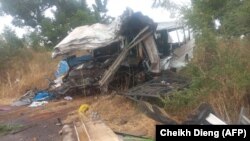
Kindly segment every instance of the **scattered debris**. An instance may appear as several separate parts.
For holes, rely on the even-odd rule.
[[[22,100],[18,100],[12,103],[12,106],[23,106],[31,104],[33,102],[29,99],[20,99]]]
[[[75,141],[74,136],[74,128],[73,130],[71,126],[66,124],[66,125],[63,126],[63,127],[59,132],[60,135],[63,135],[63,137],[62,141]]]
[[[31,103],[28,107],[33,107],[31,108],[35,107],[39,107],[44,105],[48,103],[48,101],[35,101]]]
[[[63,134],[63,130],[59,130],[58,134],[61,135]]]
[[[172,91],[178,91],[188,87],[190,81],[186,78],[180,76],[170,71],[163,71],[161,75],[161,76],[153,78],[153,79],[142,84],[134,87],[125,92],[124,95],[128,97],[137,100],[135,99],[140,99],[144,97],[151,98],[157,98],[159,99],[163,97],[169,96],[169,93],[170,95]]]
[[[47,91],[41,90],[40,91],[34,90],[30,90],[26,92],[19,100],[15,101],[10,105],[15,106],[20,106],[29,105],[29,107],[33,107],[40,106],[44,104],[49,100],[52,100],[54,97],[55,96],[51,93]],[[45,102],[38,102],[40,101],[47,101]]]
[[[70,96],[66,96],[65,98],[64,96],[64,99],[70,101],[74,99]]]
[[[210,114],[206,117],[206,121],[211,125],[226,125],[226,123],[213,114],[212,113],[208,113]]]
[[[53,97],[54,97],[52,93],[45,91],[38,91],[37,93],[36,91],[35,97],[34,95],[33,101],[47,101],[53,99]]]
[[[156,121],[164,124],[173,125],[179,124],[178,122],[174,120],[162,109],[155,105],[151,105],[150,103],[143,101],[136,101],[138,102],[140,107],[142,111],[143,112],[149,117],[155,120]]]
[[[118,136],[120,140],[125,141],[153,141],[153,139],[147,138],[140,136],[133,135],[125,133],[119,132],[115,132]]]
[[[28,91],[20,98],[19,99],[19,100],[15,101],[10,105],[12,106],[21,106],[28,105],[32,103],[32,100],[35,95],[35,94],[34,90],[30,90]]]
[[[86,112],[89,108],[89,105],[85,104],[83,104],[79,107],[78,112],[78,113],[82,113]]]
[[[245,113],[245,109],[246,108],[242,107],[240,112],[239,121],[238,119],[238,124],[249,125],[250,123],[250,119],[246,117],[248,116],[244,115],[247,113]]]
[[[56,125],[58,126],[62,126],[63,124],[60,118],[57,118],[57,122]]]
[[[96,112],[91,112],[90,116],[91,120],[94,120],[92,121],[96,120],[100,120],[100,117],[98,113]]]
[[[143,101],[138,101],[139,103],[139,105],[143,112],[149,117],[161,123],[170,125],[174,124],[174,125],[178,124],[191,125],[225,125],[227,124],[215,115],[213,110],[210,105],[206,103],[202,103],[194,112],[190,114],[186,120],[182,122],[179,122],[175,120],[170,116],[162,109],[155,105],[151,105],[150,103]]]
[[[190,125],[194,124],[199,125],[226,125],[226,123],[216,116],[214,111],[212,107],[207,103],[203,103],[196,109],[195,109],[193,113],[188,116],[187,120],[186,120],[181,124]]]

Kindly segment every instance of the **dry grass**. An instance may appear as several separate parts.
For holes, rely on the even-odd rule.
[[[44,78],[49,78],[53,77],[53,72],[55,71],[56,67],[57,61],[51,59],[51,53],[47,51],[36,51],[29,49],[23,49],[20,53],[13,57],[8,59],[5,63],[7,63],[7,67],[3,68],[0,68],[1,69],[0,90],[0,94],[1,104],[7,104],[13,100],[14,99],[22,95],[28,90],[33,88],[37,88],[42,89],[47,87],[48,83],[48,81]]]
[[[192,79],[192,83],[189,89],[181,92],[177,92],[174,97],[166,101],[166,110],[175,116],[182,120],[196,107],[201,103],[206,102],[210,103],[214,109],[217,114],[224,120],[229,123],[236,123],[239,117],[240,108],[244,106],[244,107],[249,109],[250,105],[250,59],[249,40],[244,41],[234,40],[230,40],[226,41],[219,41],[217,46],[212,54],[208,54],[202,46],[196,49],[194,58],[190,64],[181,73],[188,76]],[[206,56],[210,56],[210,60],[206,59]]]
[[[97,113],[104,122],[114,131],[129,133],[136,135],[136,134],[140,134],[147,137],[152,138],[155,136],[154,128],[157,123],[157,122],[152,119],[149,118],[139,110],[136,104],[132,101],[122,96],[120,96],[115,93],[114,93],[110,95],[99,96],[91,105],[91,109],[87,114],[89,118],[93,117],[93,112],[97,112]]]
[[[211,91],[209,97],[208,101],[212,104],[216,111],[223,119],[229,123],[234,123],[239,119],[240,108],[244,106],[244,107],[249,109],[250,103],[249,99],[250,97],[250,90],[249,92],[250,84],[250,61],[249,63],[250,58],[249,53],[250,55],[249,45],[243,44],[238,41],[232,41],[230,42],[222,42],[219,46],[217,68],[215,72],[213,72],[211,79],[217,83],[219,87],[215,91]]]

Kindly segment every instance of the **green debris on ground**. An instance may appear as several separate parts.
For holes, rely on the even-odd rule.
[[[0,124],[0,136],[1,136],[11,133],[15,132],[19,130],[23,127],[22,125],[18,125],[4,124]]]

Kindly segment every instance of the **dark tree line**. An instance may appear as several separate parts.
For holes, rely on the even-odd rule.
[[[87,4],[85,0],[0,0],[0,15],[11,15],[13,18],[12,25],[19,27],[28,27],[33,29],[34,31],[29,33],[23,37],[25,38],[20,40],[20,42],[24,40],[28,42],[29,46],[34,47],[40,46],[42,44],[47,47],[53,47],[61,40],[66,36],[69,31],[78,26],[100,22],[109,22],[110,17],[106,16],[107,8],[106,10],[107,0],[95,0],[96,4],[92,6],[95,11],[91,11]],[[6,29],[7,33],[2,35],[1,39],[2,38],[7,38],[6,35],[16,37],[15,33],[9,33],[14,30]],[[45,14],[46,10],[50,10],[53,15],[54,15],[52,19]],[[6,39],[5,42],[9,41]]]

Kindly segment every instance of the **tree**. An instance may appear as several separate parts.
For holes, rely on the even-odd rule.
[[[221,20],[222,25],[221,26],[222,33],[223,33],[229,36],[237,37],[241,35],[245,35],[249,36],[250,32],[250,10],[250,1],[248,0],[240,0],[236,1],[230,0],[231,1],[227,1],[227,6],[226,4],[225,11],[226,11]]]
[[[187,21],[188,24],[193,28],[196,33],[204,33],[205,30],[209,30],[210,32],[214,32],[218,35],[228,37],[238,37],[243,34],[249,34],[250,30],[250,24],[249,26],[250,18],[250,14],[249,16],[250,8],[250,1],[248,0],[192,0],[192,5],[190,9],[184,9],[183,12],[185,16],[184,16]],[[219,28],[215,26],[215,20],[219,21],[220,22],[220,26]]]
[[[13,16],[14,20],[13,19],[13,24],[17,26],[25,26],[23,25],[29,26],[34,28],[41,23],[41,22],[44,17],[43,12],[49,8],[54,5],[54,1],[48,0],[10,0],[12,1],[1,0],[1,11],[6,14]]]
[[[1,47],[6,48],[6,47],[11,48],[20,48],[24,47],[24,43],[22,39],[18,38],[17,35],[16,35],[14,30],[13,30],[9,27],[5,27],[4,31],[1,36],[2,38],[0,42],[1,42]]]
[[[221,36],[229,38],[234,37],[238,37],[243,34],[244,35],[249,35],[250,31],[250,13],[249,15],[250,9],[250,0],[191,0],[191,6],[181,6],[177,5],[171,0],[154,0],[152,5],[157,7],[160,6],[165,8],[171,11],[182,11],[180,12],[183,16],[184,20],[193,30],[195,34],[201,35],[208,34],[204,32],[209,32],[212,34]],[[215,21],[219,22],[221,26],[215,25]]]
[[[107,1],[102,2],[101,0],[97,0],[98,3],[96,7],[96,11],[93,12],[88,8],[85,0],[7,0],[0,0],[1,4],[1,13],[7,14],[13,16],[14,21],[13,19],[12,23],[16,26],[22,27],[27,26],[35,29],[36,32],[41,36],[39,40],[47,46],[54,46],[67,35],[67,33],[76,27],[81,25],[90,24],[97,22],[102,18],[98,14],[98,12],[105,12],[106,6]],[[45,12],[47,10],[51,10],[53,7],[52,13],[54,14],[54,18],[50,18],[46,17]]]
[[[68,32],[72,30],[74,28],[81,25],[91,24],[97,22],[97,18],[95,17],[94,13],[89,10],[86,5],[84,0],[79,2],[79,1],[74,0],[76,1],[71,1],[65,2],[67,1],[57,3],[56,10],[53,12],[55,19],[45,18],[41,21],[41,33],[44,37],[45,42],[45,45],[49,46],[53,46],[56,44],[66,36]]]
[[[98,21],[102,23],[110,23],[113,19],[112,17],[107,15],[106,12],[108,11],[106,7],[107,5],[108,0],[95,0],[95,4],[92,5],[92,6],[94,10],[95,16],[97,18],[97,22]]]

